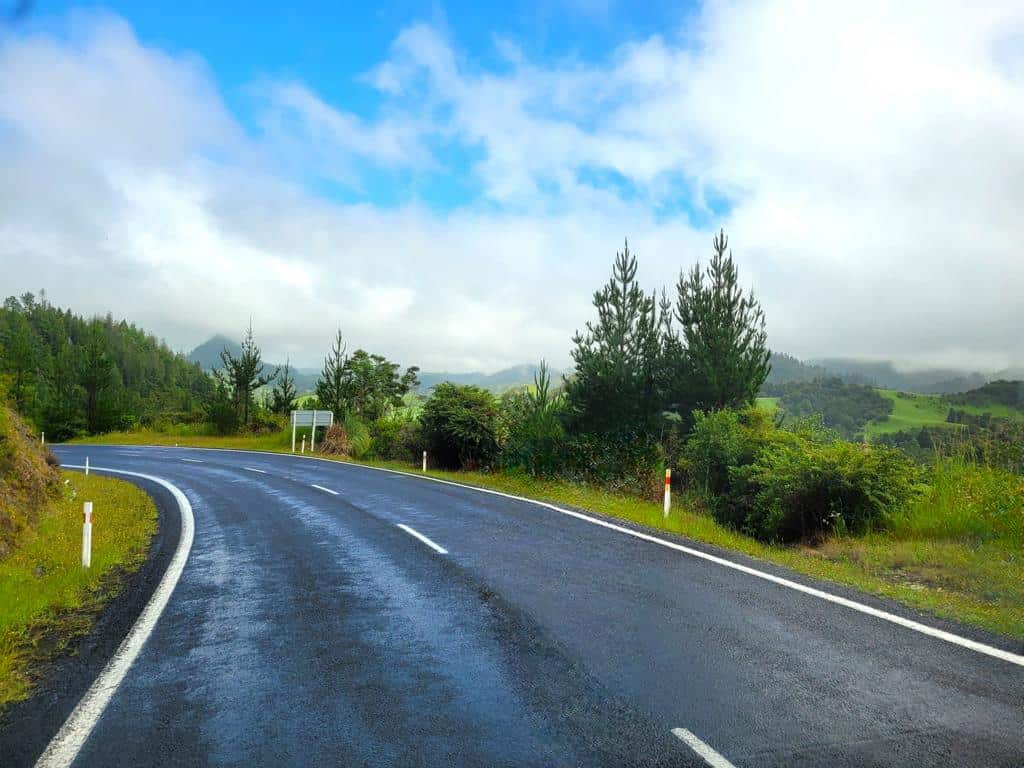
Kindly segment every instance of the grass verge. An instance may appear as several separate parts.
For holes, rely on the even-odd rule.
[[[779,565],[805,575],[862,590],[944,618],[1024,640],[1024,553],[1016,532],[1024,518],[1024,486],[1002,474],[986,479],[971,466],[948,466],[905,517],[893,521],[892,530],[861,536],[834,536],[819,546],[765,544],[721,525],[702,509],[698,497],[677,494],[670,517],[663,519],[661,503],[561,480],[542,480],[523,475],[501,473],[428,471],[430,476],[594,511],[598,514],[673,533]],[[156,433],[139,432],[106,435],[97,443],[182,446],[287,451],[291,435],[216,438],[212,437],[183,438]],[[362,461],[352,463],[418,472],[418,468],[402,462]],[[998,516],[999,525],[976,522],[983,516]]]
[[[36,526],[24,532],[16,547],[0,561],[0,708],[28,696],[35,675],[42,664],[68,648],[74,640],[87,633],[101,606],[120,591],[126,575],[138,569],[144,560],[158,521],[155,504],[146,493],[130,483],[101,476],[62,472],[61,496],[43,508]],[[94,501],[94,515],[91,569],[81,568],[82,501]]]

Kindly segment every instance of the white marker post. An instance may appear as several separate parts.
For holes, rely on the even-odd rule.
[[[305,450],[306,438],[305,433],[302,437],[301,446],[301,452],[304,456]]]
[[[318,412],[314,409],[312,418],[311,439],[311,453],[315,453],[315,431],[317,424],[316,417]]]
[[[84,518],[82,534],[82,567],[89,568],[91,564],[92,515],[93,507],[93,502],[84,502],[83,511]]]
[[[668,517],[671,505],[671,469],[667,468],[665,472],[664,503],[664,518]]]
[[[41,446],[45,446],[45,432],[41,432],[40,441]]]
[[[291,451],[294,455],[296,447],[296,412],[292,411],[291,417],[292,425]]]
[[[89,474],[89,460],[88,455],[85,460],[85,475],[88,476]]]
[[[427,467],[427,452],[428,451],[424,450],[422,456],[422,471],[426,473]]]

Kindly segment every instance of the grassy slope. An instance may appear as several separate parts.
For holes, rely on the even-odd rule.
[[[893,413],[883,421],[869,423],[865,430],[866,437],[870,439],[877,435],[912,429],[918,429],[923,426],[951,426],[945,421],[951,405],[941,399],[940,395],[930,395],[905,393],[894,390],[880,389],[879,393],[892,400],[894,405]],[[1024,418],[1024,413],[1002,404],[985,406],[955,405],[955,409],[978,415],[989,413],[994,416],[1010,418]]]
[[[71,641],[85,633],[102,604],[118,592],[124,574],[137,569],[145,559],[150,539],[156,528],[157,512],[151,499],[137,487],[119,480],[67,472],[61,495],[42,510],[34,527],[24,531],[15,549],[0,561],[0,708],[10,701],[21,699],[28,695],[36,666],[66,648]],[[81,507],[84,500],[94,501],[92,567],[87,570],[80,566],[82,513]]]
[[[697,499],[679,497],[668,520],[662,518],[661,504],[564,481],[547,481],[500,473],[430,471],[430,475],[553,502],[567,504],[684,536],[785,566],[800,573],[862,589],[938,615],[1024,639],[1024,534],[1013,533],[999,538],[980,538],[970,529],[947,524],[979,498],[975,468],[952,467],[941,487],[931,488],[915,509],[890,532],[860,537],[835,537],[819,547],[766,545],[717,524],[710,516],[700,511]],[[287,450],[289,435],[222,438],[204,437],[186,440],[151,432],[104,435],[102,442],[113,444],[179,444],[200,447],[248,448],[259,450]],[[989,514],[1024,520],[1024,487],[1011,488],[1013,481],[1001,477],[1007,484],[998,489],[1006,498],[1005,509],[973,511],[965,517],[975,521]],[[361,462],[366,464],[410,471],[409,465],[395,462]]]

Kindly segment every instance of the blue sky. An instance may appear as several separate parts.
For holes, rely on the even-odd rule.
[[[339,326],[352,344],[428,370],[488,370],[541,359],[567,367],[571,337],[593,314],[591,300],[627,236],[648,290],[673,285],[680,271],[709,256],[714,232],[727,230],[743,282],[755,290],[765,309],[771,346],[802,357],[848,356],[995,370],[1024,360],[1019,324],[1024,293],[1023,239],[1024,7],[1018,0],[995,0],[978,7],[950,0],[845,4],[786,0],[709,0],[691,5],[570,0],[559,3],[308,4],[174,3],[37,3],[30,18],[0,30],[0,278],[6,294],[45,288],[53,302],[83,312],[126,316],[186,351],[216,332],[238,336],[250,318],[268,357],[317,366]]]

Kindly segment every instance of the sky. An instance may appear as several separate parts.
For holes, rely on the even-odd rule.
[[[857,357],[988,370],[1024,363],[1024,3],[762,1],[630,4],[611,0],[250,4],[158,0],[92,6],[37,0],[27,12],[0,24],[0,294],[46,291],[49,301],[80,313],[125,316],[185,352],[217,332],[238,338],[250,321],[266,358],[315,367],[340,327],[349,343],[428,370],[492,370],[545,358],[556,367],[570,366],[571,335],[595,315],[591,301],[627,237],[646,289],[672,288],[681,270],[710,257],[713,234],[724,227],[742,278],[765,308],[770,347],[805,358]]]

